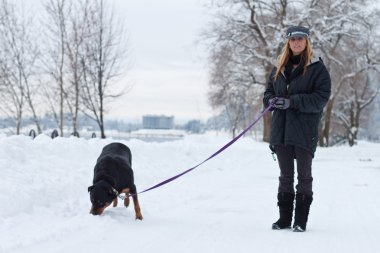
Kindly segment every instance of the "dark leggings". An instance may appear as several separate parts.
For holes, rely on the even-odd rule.
[[[296,159],[297,165],[297,175],[298,183],[296,186],[297,193],[312,195],[312,183],[313,179],[312,174],[312,169],[311,167],[313,158],[311,153],[304,149],[296,146],[290,146],[276,145],[275,149],[281,173],[279,179],[279,192],[287,192],[294,193],[294,159]]]

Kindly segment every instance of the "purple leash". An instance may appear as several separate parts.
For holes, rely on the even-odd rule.
[[[272,107],[274,102],[270,103],[268,107],[262,112],[261,112],[255,120],[243,131],[237,136],[209,157],[202,162],[195,166],[181,173],[163,181],[149,188],[138,193],[139,194],[149,191],[162,186],[186,174],[198,167],[207,161],[218,155],[234,143],[240,138],[256,124]]]

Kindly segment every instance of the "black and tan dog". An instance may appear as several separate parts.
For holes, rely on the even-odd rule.
[[[124,204],[127,208],[129,205],[129,196],[132,195],[135,211],[136,219],[142,220],[143,219],[138,199],[136,187],[134,183],[134,178],[133,171],[131,167],[132,163],[132,157],[130,149],[125,145],[121,143],[112,143],[105,146],[97,160],[94,171],[93,185],[88,188],[92,205],[90,213],[94,215],[100,215],[113,201],[113,206],[116,207],[118,202],[117,198],[121,192],[125,194]]]

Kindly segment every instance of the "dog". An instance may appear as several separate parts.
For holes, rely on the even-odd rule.
[[[141,220],[143,219],[138,199],[136,187],[134,183],[134,177],[132,167],[132,155],[130,149],[124,144],[115,142],[104,146],[102,151],[97,160],[94,169],[93,185],[88,187],[88,191],[90,194],[90,198],[92,205],[90,213],[94,215],[101,215],[108,206],[113,202],[113,207],[116,207],[118,202],[117,197],[124,192],[125,196],[124,203],[125,207],[129,207],[129,196],[132,196],[135,212],[135,218]]]

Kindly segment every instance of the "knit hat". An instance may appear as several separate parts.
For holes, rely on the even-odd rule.
[[[289,39],[295,37],[309,37],[310,33],[310,30],[308,28],[301,26],[291,26],[293,27],[289,27],[286,32],[286,39]]]

